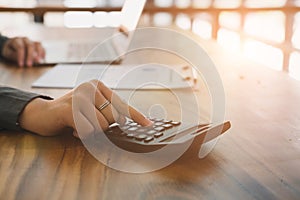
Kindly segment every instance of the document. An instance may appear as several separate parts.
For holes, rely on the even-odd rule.
[[[32,84],[32,87],[47,88],[73,88],[84,82],[94,79],[100,80],[105,84],[112,89],[180,89],[193,87],[194,74],[192,70],[187,70],[186,67],[178,66],[171,66],[159,64],[124,65],[89,64],[58,64],[44,74]]]

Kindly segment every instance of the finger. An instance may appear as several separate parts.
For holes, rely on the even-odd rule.
[[[78,132],[74,130],[73,132],[73,136],[77,138],[79,138],[79,136]]]
[[[123,101],[120,97],[107,87],[101,82],[97,81],[92,81],[92,83],[97,85],[98,90],[103,94],[103,96],[111,102],[118,112],[132,119],[136,122],[143,126],[147,126],[152,125],[152,122],[148,119],[141,113],[134,108],[129,105]]]
[[[127,120],[126,121],[126,117],[122,114],[119,114],[119,117],[117,121],[118,124],[123,125],[125,124]]]
[[[36,55],[38,56],[36,56],[34,61],[36,62],[34,63],[38,63],[42,62],[42,61],[45,57],[45,51],[40,42],[36,42],[34,43],[35,47]]]
[[[115,122],[119,119],[119,115],[115,108],[113,107],[111,103],[104,108],[100,110],[99,109],[100,106],[107,102],[107,99],[103,96],[101,92],[96,89],[98,88],[95,88],[96,92],[95,99],[95,105],[98,111],[101,112],[104,117],[105,117],[109,124],[111,124]]]
[[[26,65],[31,67],[33,63],[34,59],[35,56],[36,58],[36,55],[34,43],[27,38],[22,39],[24,40],[26,52]]]
[[[17,62],[20,67],[22,67],[24,66],[25,52],[25,46],[24,42],[22,38],[13,38],[9,44],[9,48],[11,48],[15,53],[12,52],[8,55],[10,59]]]
[[[80,124],[81,122],[77,120],[76,116],[78,112],[82,113],[85,117],[92,125],[94,129],[94,132],[102,132],[107,130],[109,126],[109,124],[105,117],[102,114],[102,113],[97,110],[95,106],[95,93],[97,89],[94,85],[89,82],[88,83],[84,83],[75,88],[72,96],[73,96],[72,100],[73,108],[74,126],[78,123]]]
[[[7,44],[9,45],[5,45],[3,48],[2,54],[4,58],[11,60],[17,61],[17,57],[18,57],[17,51],[16,51],[12,48],[9,46],[12,44]]]

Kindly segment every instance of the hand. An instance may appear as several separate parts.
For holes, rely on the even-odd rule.
[[[17,62],[18,66],[22,67],[25,66],[31,67],[33,64],[42,62],[45,56],[45,51],[41,44],[42,43],[32,41],[25,37],[16,37],[8,40],[5,43],[2,50],[2,56],[7,59],[12,61]]]
[[[34,99],[26,106],[19,119],[20,126],[24,129],[44,136],[50,136],[71,131],[75,137],[79,137],[78,132],[82,126],[85,133],[91,133],[99,131],[99,126],[104,131],[108,129],[109,125],[115,122],[122,124],[126,121],[125,117],[128,117],[143,126],[147,126],[152,125],[152,122],[135,109],[124,102],[111,90],[102,83],[96,80],[93,80],[82,84],[68,93],[58,99],[49,101],[39,98]],[[100,111],[96,108],[105,103],[108,99],[111,103],[106,107]]]

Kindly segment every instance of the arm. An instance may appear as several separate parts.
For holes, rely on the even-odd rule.
[[[6,87],[0,87],[0,128],[3,128],[11,130],[20,130],[20,125],[19,127],[18,119],[20,114],[28,103],[33,100],[37,98],[41,98],[49,100],[52,99],[49,97],[40,95],[33,93],[22,91],[14,88]]]
[[[71,131],[78,138],[78,131],[84,130],[84,134],[85,134],[107,130],[110,124],[117,122],[121,124],[125,122],[125,117],[131,118],[138,123],[144,126],[152,125],[152,122],[135,109],[124,102],[111,90],[99,81],[91,81],[81,85],[59,98],[52,100],[45,98],[36,98],[36,96],[27,104],[25,106],[19,117],[19,123],[21,128],[44,136],[50,136]],[[112,102],[102,110],[97,109],[107,101]],[[13,124],[13,121],[8,123]],[[83,127],[83,129],[79,130],[79,129]]]
[[[45,56],[45,51],[41,44],[41,43],[29,40],[28,38],[24,37],[19,37],[9,38],[0,35],[0,57],[17,63],[20,67],[27,66],[31,66],[34,64],[42,62]]]

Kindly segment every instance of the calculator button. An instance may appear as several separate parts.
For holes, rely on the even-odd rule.
[[[157,131],[161,132],[161,131],[165,130],[165,128],[161,126],[157,127],[154,127],[154,130]]]
[[[136,131],[139,133],[144,133],[149,129],[144,128],[140,128]]]
[[[162,126],[166,129],[172,128],[172,125],[170,124],[165,124]]]
[[[123,129],[121,130],[126,130],[130,128],[130,126],[126,125],[119,128]]]
[[[165,124],[162,122],[156,122],[155,121],[154,126],[160,126]]]
[[[133,138],[134,136],[134,134],[132,133],[130,133],[125,136],[128,138]]]
[[[145,134],[138,134],[140,135],[136,135],[135,138],[135,139],[141,141],[145,139],[146,137],[147,139],[147,135]]]
[[[171,120],[163,120],[163,123],[171,123],[173,121]]]
[[[154,137],[158,138],[156,137],[161,137],[163,134],[163,132],[158,132],[154,134]]]
[[[180,125],[182,123],[177,121],[172,121],[171,124],[175,126]]]
[[[154,130],[150,130],[146,132],[147,134],[152,135],[158,132]]]
[[[163,122],[165,120],[163,119],[159,119],[156,118],[152,119],[152,121],[157,122]]]
[[[130,131],[134,131],[138,130],[138,127],[130,127],[130,128],[126,130]]]
[[[144,140],[144,142],[149,142],[153,140],[155,138],[152,136],[147,136]]]
[[[127,125],[132,126],[137,126],[139,124],[135,122],[132,122]]]

